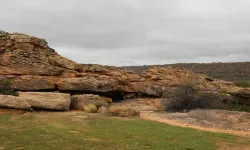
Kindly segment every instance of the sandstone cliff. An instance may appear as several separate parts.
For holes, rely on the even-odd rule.
[[[11,87],[17,91],[28,92],[57,91],[72,94],[95,94],[107,96],[112,98],[117,97],[117,99],[121,98],[150,97],[160,98],[167,94],[176,87],[186,84],[193,83],[198,91],[214,92],[227,94],[232,97],[239,97],[245,103],[249,103],[250,89],[244,89],[237,87],[231,82],[213,79],[201,74],[196,74],[190,71],[180,70],[169,67],[165,68],[157,67],[153,67],[139,74],[127,69],[97,65],[82,65],[61,56],[48,46],[48,44],[45,40],[24,34],[16,33],[11,34],[0,30],[0,79],[6,79],[11,80]],[[63,107],[66,111],[68,108]]]

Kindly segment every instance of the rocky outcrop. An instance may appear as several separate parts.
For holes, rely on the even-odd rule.
[[[53,49],[49,48],[45,40],[23,34],[17,33],[11,34],[4,32],[0,32],[0,70],[5,70],[0,72],[0,74],[24,75],[29,75],[56,76],[64,74],[62,73],[75,72],[81,69],[80,65],[76,63],[57,54]]]
[[[17,76],[12,82],[12,86],[15,90],[28,91],[48,90],[54,90],[56,86],[55,85],[56,79],[57,81],[56,77],[42,76],[22,75],[24,76]]]
[[[134,107],[129,107],[122,105],[113,105],[115,106],[111,106],[108,110],[108,112],[109,114],[114,116],[125,117],[138,116],[140,112],[139,110]]]
[[[104,110],[105,109],[99,111],[104,114],[104,113],[116,116],[127,117],[134,116],[138,116],[141,111],[161,111],[165,110],[164,104],[164,99],[162,98],[134,98],[136,99],[131,99],[125,100],[120,103],[112,103],[110,107]]]
[[[71,96],[71,109],[82,110],[84,110],[84,107],[87,105],[92,104],[96,105],[97,108],[99,108],[103,106],[107,106],[108,105],[108,101],[113,101],[108,99],[110,98],[108,98],[102,97],[98,95],[89,94],[85,94],[83,95],[75,95]]]
[[[70,94],[59,93],[49,92],[19,92],[19,97],[25,99],[30,106],[31,104],[31,107],[41,109],[58,110],[69,110],[70,108],[70,103],[71,101]]]
[[[234,91],[233,90],[230,94],[238,98],[238,100],[240,103],[250,105],[250,88],[244,88],[246,89],[241,89]]]
[[[249,99],[247,92],[240,92],[243,88],[236,87],[233,83],[214,79],[207,77],[206,75],[196,74],[190,71],[180,70],[169,67],[162,68],[160,67],[152,67],[145,71],[138,74],[130,70],[114,67],[95,65],[82,65],[61,56],[48,46],[48,44],[45,40],[24,34],[16,33],[11,34],[6,32],[0,31],[0,79],[7,79],[11,81],[11,87],[17,91],[29,92],[56,91],[73,94],[91,94],[106,95],[112,93],[118,93],[125,98],[134,98],[143,97],[160,98],[172,91],[170,89],[187,84],[193,84],[198,91],[204,91],[230,94],[239,98],[243,101],[248,101]],[[57,93],[54,98],[52,94],[43,95],[33,94],[29,95],[26,93],[25,97],[30,97],[43,100],[43,101],[36,102],[29,100],[30,106],[45,109],[68,110],[68,96],[62,96],[64,100],[63,106],[58,100],[59,98]],[[79,103],[84,101],[76,98]],[[25,96],[21,92],[20,97]],[[48,108],[50,104],[53,108]],[[83,108],[80,105],[78,109]]]
[[[241,89],[236,91],[232,91],[231,94],[237,96],[245,98],[249,98],[250,100],[250,88],[244,88],[246,89]]]
[[[7,95],[0,95],[0,108],[5,108],[20,109],[29,110],[31,109],[31,105],[28,103],[26,99],[15,96]]]
[[[70,95],[68,94],[50,92],[19,92],[19,96],[1,95],[0,96],[0,107],[3,108],[9,108],[24,109],[29,110],[32,108],[38,109],[57,110],[69,110],[70,106]]]
[[[12,75],[11,80],[13,80],[13,87],[15,90],[26,91],[50,90],[73,91],[105,92],[118,91],[128,93],[139,93],[146,96],[160,97],[163,95],[162,90],[165,86],[179,85],[189,80],[195,80],[200,83],[211,82],[204,76],[195,74],[190,72],[177,70],[170,68],[163,68],[153,67],[142,73],[140,75],[128,70],[114,67],[110,67],[98,65],[81,65],[57,54],[54,50],[50,48],[45,40],[23,34],[17,33],[12,34],[5,32],[1,32],[0,43],[1,50],[0,55],[0,76],[8,76]]]
[[[99,76],[95,77],[91,76],[90,77],[72,78],[63,78],[59,80],[56,84],[57,84],[59,90],[76,91],[85,91],[100,92],[119,91],[123,88],[122,87],[121,84],[120,86],[117,80],[110,78],[105,77],[107,76]]]

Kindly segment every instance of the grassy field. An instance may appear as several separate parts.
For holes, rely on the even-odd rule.
[[[62,150],[66,149],[75,150],[124,150],[130,149],[137,150],[201,150],[210,150],[222,148],[242,148],[250,146],[250,140],[246,138],[223,134],[206,132],[193,129],[177,127],[172,126],[162,123],[148,121],[137,118],[124,118],[124,119],[105,117],[98,115],[86,114],[81,112],[77,113],[73,112],[69,113],[65,112],[58,113],[54,112],[39,112],[41,113],[15,114],[0,114],[0,149],[13,150],[17,149],[32,150]]]

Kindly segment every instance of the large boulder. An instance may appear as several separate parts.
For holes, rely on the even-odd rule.
[[[112,103],[105,113],[108,113],[115,116],[127,117],[131,116],[135,116],[139,115],[140,111],[161,111],[165,110],[163,103],[164,100],[161,98],[134,98],[136,99],[131,99],[123,100],[122,102],[118,103]],[[102,113],[101,109],[100,112],[101,113]]]
[[[7,95],[0,95],[0,108],[7,108],[22,109],[27,110],[31,109],[31,105],[27,102],[27,99],[15,96]]]
[[[108,112],[110,115],[124,117],[138,116],[140,113],[140,112],[137,107],[129,107],[122,105],[116,105],[112,106],[108,108]]]
[[[81,95],[72,95],[71,98],[71,109],[82,110],[84,110],[84,107],[90,104],[93,104],[97,106],[97,108],[104,106],[107,106],[108,105],[108,101],[113,101],[108,98],[99,96],[99,95],[88,94],[85,94]]]
[[[98,109],[98,113],[103,114],[108,114],[108,108],[107,108],[103,106]]]
[[[34,108],[42,109],[57,110],[69,110],[70,108],[70,103],[71,101],[70,94],[57,93],[51,92],[19,92],[19,98],[22,99],[26,100],[28,104],[32,106]]]

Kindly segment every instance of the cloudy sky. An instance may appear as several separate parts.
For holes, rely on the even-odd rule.
[[[20,32],[46,39],[51,47],[55,49],[59,54],[81,63],[95,63],[109,65],[133,65],[156,64],[178,63],[185,62],[220,62],[249,61],[250,55],[250,0],[0,0],[1,5],[0,10],[0,30],[4,30],[10,32]]]

